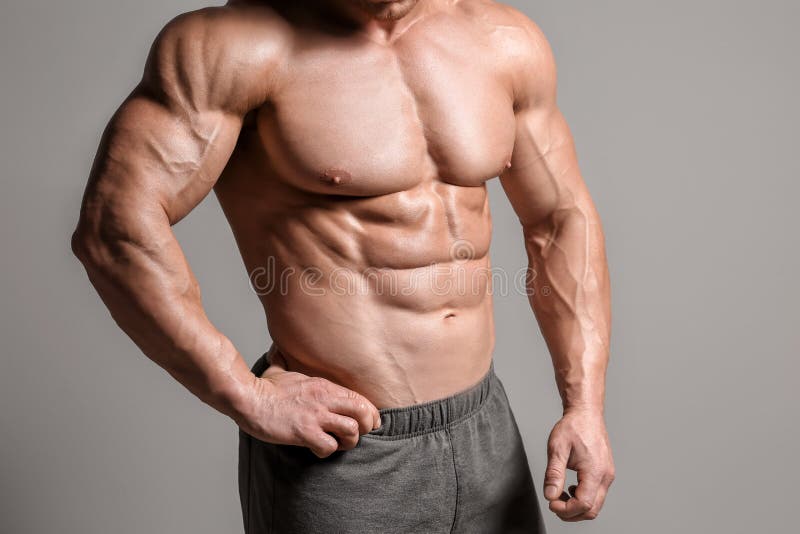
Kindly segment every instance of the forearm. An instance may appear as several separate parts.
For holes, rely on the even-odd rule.
[[[236,419],[245,410],[246,392],[253,378],[246,364],[229,340],[210,323],[203,309],[198,285],[166,220],[151,222],[143,226],[140,220],[136,235],[109,235],[87,217],[81,221],[73,237],[73,249],[86,268],[88,276],[117,323],[149,358],[167,371],[195,395],[219,411]]]
[[[526,244],[532,275],[528,280],[530,301],[552,357],[556,380],[565,410],[582,408],[603,409],[605,377],[609,354],[610,328],[610,298],[609,279],[604,247],[604,241],[599,219],[592,205],[588,202],[556,211],[542,223],[525,229]]]

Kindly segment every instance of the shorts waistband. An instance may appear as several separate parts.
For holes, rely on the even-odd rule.
[[[368,436],[378,436],[390,438],[407,437],[439,430],[468,417],[480,409],[490,394],[496,378],[492,361],[489,369],[480,381],[467,389],[444,398],[405,407],[383,409],[379,410],[382,423],[381,427],[370,432]]]

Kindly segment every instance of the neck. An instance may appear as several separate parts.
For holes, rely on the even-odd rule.
[[[369,0],[324,0],[326,6],[340,16],[356,26],[373,40],[387,42],[395,40],[419,20],[440,9],[445,2],[441,0],[393,0],[389,1]]]

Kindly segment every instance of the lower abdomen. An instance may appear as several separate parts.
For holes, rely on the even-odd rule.
[[[290,283],[282,293],[262,295],[272,338],[285,359],[290,370],[314,376],[321,376],[363,394],[379,408],[405,406],[449,396],[476,383],[488,370],[494,343],[492,305],[488,281],[474,281],[475,273],[486,261],[477,260],[479,265],[461,265],[462,272],[452,271],[467,282],[459,287],[457,279],[446,284],[446,272],[437,287],[425,281],[421,275],[405,272],[399,273],[393,290],[377,290],[374,282],[359,289],[342,284],[333,284],[322,275],[315,284]],[[417,282],[408,283],[412,275]]]

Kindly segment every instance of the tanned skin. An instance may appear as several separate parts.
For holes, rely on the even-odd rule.
[[[115,320],[145,354],[206,403],[232,418],[246,433],[268,442],[306,446],[321,458],[356,446],[359,436],[380,425],[378,408],[404,406],[445,397],[473,385],[488,371],[495,343],[488,268],[491,225],[485,182],[498,175],[521,223],[530,264],[530,301],[552,357],[564,410],[550,437],[544,493],[552,511],[565,520],[593,519],[601,509],[615,470],[603,417],[604,383],[610,336],[609,283],[600,221],[578,169],[572,138],[556,103],[556,75],[552,53],[541,31],[521,13],[495,2],[322,0],[302,2],[235,2],[182,15],[169,23],[154,42],[141,82],[114,115],[105,132],[89,180],[72,247]],[[260,377],[254,376],[232,342],[209,322],[202,305],[198,284],[171,229],[214,188],[266,312],[274,364]],[[567,468],[577,470],[579,483],[571,499],[561,499]],[[442,290],[442,282],[464,276],[478,282],[467,288]],[[342,288],[340,273],[357,286]]]

